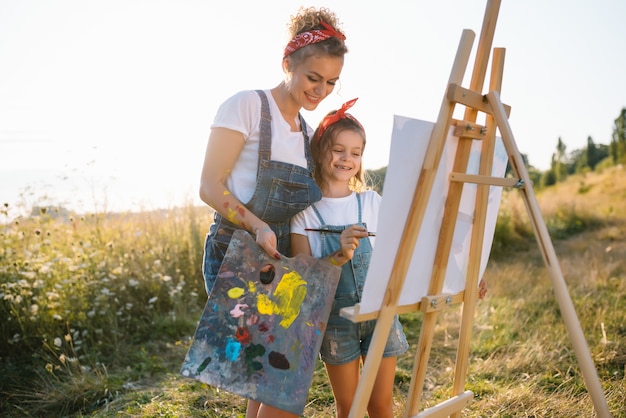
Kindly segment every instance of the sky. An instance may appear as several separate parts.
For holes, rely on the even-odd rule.
[[[146,210],[201,203],[197,196],[201,166],[213,116],[223,100],[240,90],[276,87],[282,80],[281,59],[287,40],[287,20],[302,6],[327,6],[339,16],[349,50],[338,86],[315,112],[302,111],[309,124],[315,126],[326,112],[357,96],[359,100],[350,111],[364,124],[369,140],[364,156],[365,169],[387,166],[394,114],[435,122],[463,29],[473,30],[476,36],[463,87],[468,87],[487,0],[390,0],[372,5],[361,0],[312,1],[276,0],[236,0],[216,2],[205,0],[0,0],[0,204],[8,203],[11,213],[27,210],[33,205],[59,204],[76,211]],[[585,147],[589,136],[597,144],[609,144],[615,120],[626,105],[625,2],[621,0],[502,0],[492,47],[506,49],[501,100],[511,106],[510,125],[520,152],[527,155],[532,166],[546,170],[560,137],[569,151]]]

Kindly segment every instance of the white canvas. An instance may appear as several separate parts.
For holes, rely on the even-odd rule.
[[[394,119],[389,164],[386,173],[378,224],[376,230],[376,242],[359,309],[359,315],[375,312],[380,309],[412,202],[414,192],[422,169],[429,140],[434,123],[395,115]],[[435,255],[448,187],[448,177],[452,170],[458,139],[452,135],[453,127],[449,133],[413,254],[399,301],[399,306],[417,303],[427,294],[435,259]],[[465,183],[463,190],[458,217],[445,279],[443,293],[457,293],[465,288],[465,278],[467,269],[476,191],[476,184]],[[492,243],[501,197],[502,187],[491,186],[490,188],[480,272],[481,278],[486,267]],[[494,156],[492,175],[496,177],[504,177],[508,158],[501,139],[497,138]],[[478,174],[482,141],[474,141],[467,169],[467,174]]]

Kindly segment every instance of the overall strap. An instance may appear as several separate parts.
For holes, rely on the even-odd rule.
[[[318,218],[321,223],[321,225],[325,225],[325,222],[321,214],[318,210],[314,204],[311,206]]]
[[[312,156],[310,143],[310,139],[308,136],[308,131],[306,123],[303,116],[299,113],[301,128],[304,137],[304,141],[305,155],[307,162],[307,168],[312,174],[314,170],[314,162]]]
[[[358,204],[358,223],[362,223],[362,206],[360,197],[360,193],[355,193],[356,195],[357,200]]]
[[[263,90],[256,90],[261,100],[262,105],[261,109],[260,130],[260,137],[258,157],[258,166],[260,169],[261,161],[267,161],[271,160],[271,116],[268,98]]]
[[[259,155],[259,161],[271,161],[271,116],[268,98],[263,90],[256,90],[261,100],[262,105],[261,109],[260,132]],[[307,161],[307,169],[312,173],[314,168],[314,164],[310,144],[310,140],[308,136],[308,131],[306,123],[301,113],[298,114],[300,121],[301,128],[304,138],[304,145],[305,157]]]

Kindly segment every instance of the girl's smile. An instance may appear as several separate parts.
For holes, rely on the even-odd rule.
[[[363,138],[360,133],[350,129],[346,129],[337,134],[324,168],[325,172],[324,175],[332,189],[340,189],[345,191],[349,191],[349,182],[358,172],[361,166],[362,153],[363,147]]]

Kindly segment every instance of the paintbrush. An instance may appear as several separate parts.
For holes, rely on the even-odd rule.
[[[305,231],[318,232],[320,232],[333,233],[339,234],[343,231],[335,230],[322,229],[314,228],[305,228]],[[376,236],[374,232],[368,232],[368,236],[374,237]]]

